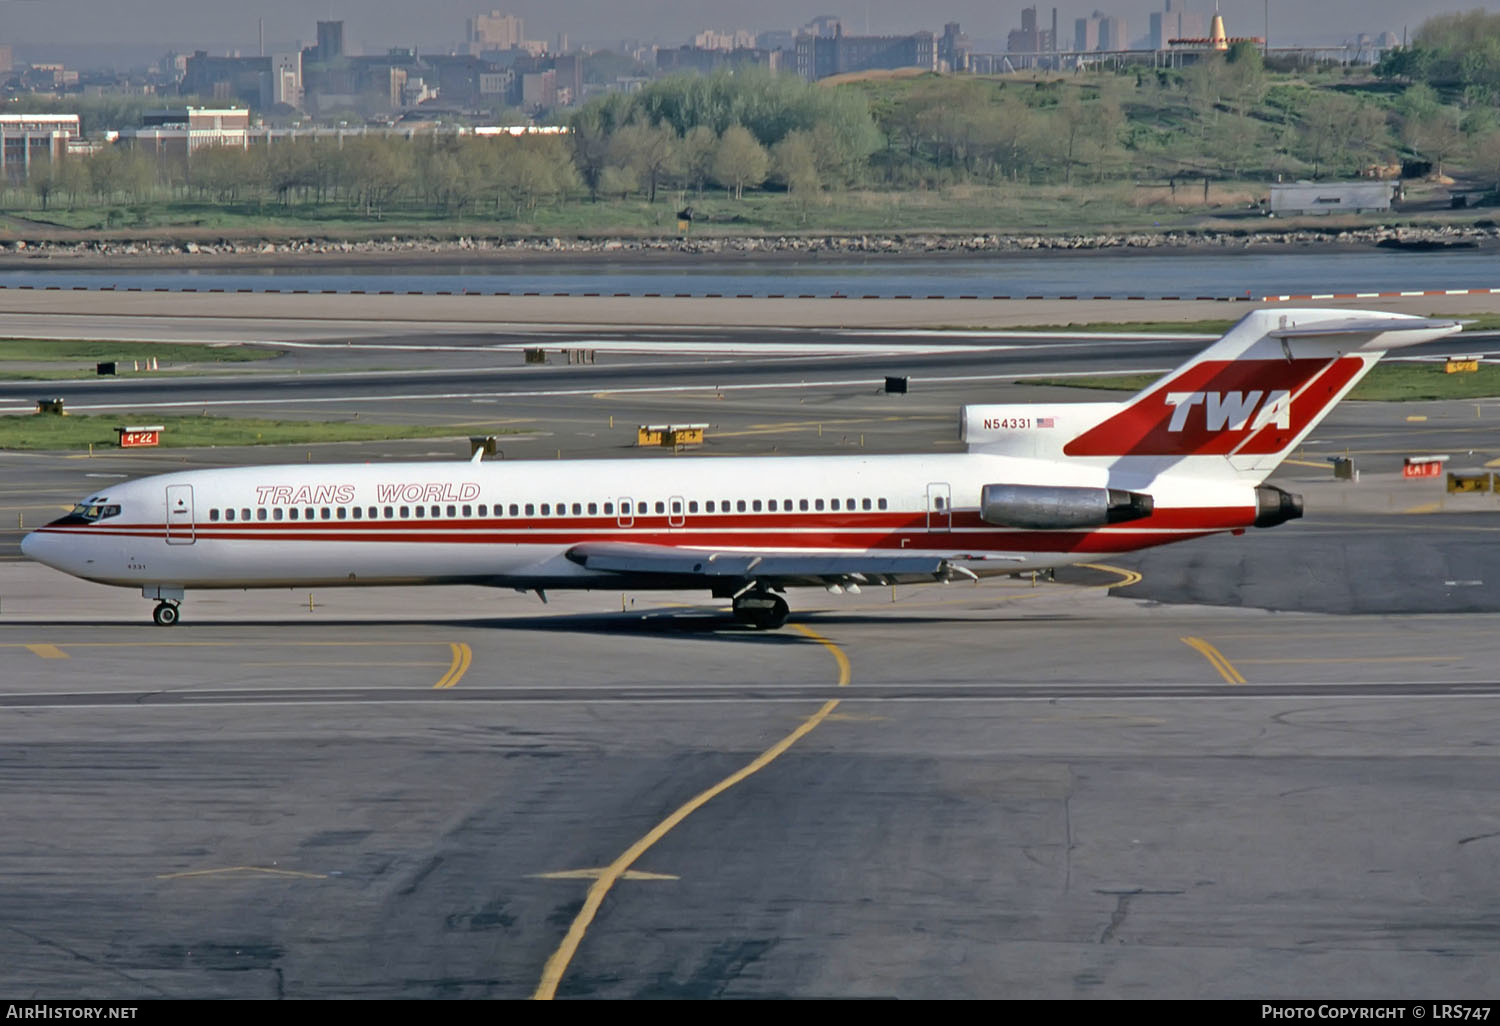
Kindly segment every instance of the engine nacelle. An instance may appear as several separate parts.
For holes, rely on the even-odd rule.
[[[1257,512],[1253,525],[1258,528],[1276,526],[1289,520],[1301,518],[1303,514],[1303,501],[1300,495],[1289,493],[1277,486],[1264,485],[1256,487]]]
[[[1154,502],[1150,495],[1118,489],[1085,487],[990,484],[982,487],[979,516],[986,522],[1000,526],[1045,530],[1095,527],[1145,518],[1153,512]]]

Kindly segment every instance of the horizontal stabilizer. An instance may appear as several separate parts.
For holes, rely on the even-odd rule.
[[[1367,337],[1371,343],[1357,348],[1372,351],[1378,351],[1410,345],[1458,332],[1463,325],[1457,321],[1395,315],[1383,317],[1364,315],[1345,319],[1273,328],[1267,332],[1268,337],[1279,340],[1329,338],[1348,340],[1357,337]]]

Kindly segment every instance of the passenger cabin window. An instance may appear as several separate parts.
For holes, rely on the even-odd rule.
[[[597,503],[593,502],[589,502],[587,505],[587,511],[589,515],[595,515],[598,511]]]
[[[737,500],[736,504],[736,508],[738,512],[742,512],[746,511],[747,505],[745,500]]]
[[[288,511],[288,518],[294,521],[299,519],[299,509],[296,507],[291,507]]]
[[[361,507],[352,507],[352,518],[357,520],[362,518],[363,511]]]
[[[945,498],[938,496],[934,498],[934,503],[935,509],[940,510],[945,509]]]
[[[605,502],[603,505],[603,511],[605,515],[614,515],[614,510],[613,503],[609,502]]]
[[[695,500],[690,500],[688,503],[688,513],[696,513],[699,511],[698,507],[699,503]]]
[[[524,507],[526,517],[535,515],[535,508],[533,504],[527,503]],[[545,513],[545,506],[544,511]]]
[[[337,519],[342,520],[346,519],[348,515],[348,509],[344,507],[338,507],[336,510],[336,515]]]
[[[462,508],[462,515],[466,518],[473,516],[473,508],[469,505],[464,505]]]
[[[825,501],[820,498],[814,500],[815,511],[823,511],[825,507]]]
[[[760,512],[762,509],[762,501],[758,499],[752,501],[752,510],[755,512]]]
[[[401,506],[399,509],[399,516],[403,519],[409,518],[410,512],[410,508],[407,506]]]
[[[799,500],[799,507],[800,511],[808,511],[809,507],[809,503],[807,499]]]
[[[840,511],[840,499],[835,498],[830,501],[830,509],[833,511]]]
[[[425,518],[425,507],[419,506],[413,506],[415,517],[420,518]]]
[[[509,505],[508,514],[509,516],[514,517],[519,515],[519,505],[513,503]]]
[[[310,507],[305,509],[305,519],[310,521],[315,519],[315,509]]]
[[[715,513],[715,500],[707,500],[705,504],[705,511],[708,513]]]
[[[777,500],[772,499],[768,501],[768,511],[773,512],[778,512],[778,507]]]
[[[431,508],[431,514],[432,518],[441,518],[441,508],[434,504]]]
[[[284,516],[284,510],[278,506],[272,511],[274,520],[279,521],[283,520]]]
[[[220,511],[216,508],[214,508],[209,510],[209,521],[216,522],[220,520]]]
[[[671,510],[673,514],[682,514],[682,504],[681,500],[673,500],[671,504]]]
[[[870,498],[864,498],[861,502],[861,508],[867,511],[872,508],[872,503]]]
[[[883,498],[879,498],[877,501],[878,507],[881,510],[885,510],[888,508],[888,504],[887,499]]]
[[[575,502],[572,505],[572,512],[574,516],[582,515],[582,504]]]
[[[655,511],[657,514],[661,514],[665,512],[665,505],[663,501],[655,501]]]
[[[632,505],[630,501],[622,501],[620,505],[620,514],[623,516],[629,516],[632,512]]]

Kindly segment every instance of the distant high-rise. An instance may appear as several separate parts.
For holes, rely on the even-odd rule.
[[[329,63],[344,56],[343,21],[318,21],[317,26],[317,60],[321,63]]]
[[[840,19],[836,16],[830,15],[821,15],[812,19],[801,31],[798,35],[810,35],[823,38],[832,38],[842,34],[842,27]]]
[[[1021,9],[1021,29],[1008,32],[1007,43],[1007,50],[1012,53],[1033,53],[1052,52],[1056,50],[1055,30],[1043,29],[1039,25],[1037,8],[1034,6]],[[1056,13],[1054,8],[1054,25],[1056,21]]]
[[[1202,13],[1190,12],[1186,9],[1185,0],[1164,0],[1164,10],[1150,13],[1148,41],[1152,49],[1166,49],[1171,39],[1198,38],[1206,36],[1205,24]]]
[[[1106,51],[1127,49],[1126,26],[1124,19],[1116,16],[1108,16],[1096,10],[1091,17],[1077,19],[1075,26],[1075,49],[1081,51]]]
[[[488,15],[480,14],[468,20],[468,41],[472,53],[513,49],[521,46],[524,39],[523,19],[513,15],[505,15],[498,11],[491,11]]]

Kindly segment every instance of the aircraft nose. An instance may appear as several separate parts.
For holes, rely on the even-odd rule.
[[[40,532],[30,532],[24,536],[20,544],[20,549],[23,556],[34,561],[50,564],[46,554],[50,548],[50,539]]]

